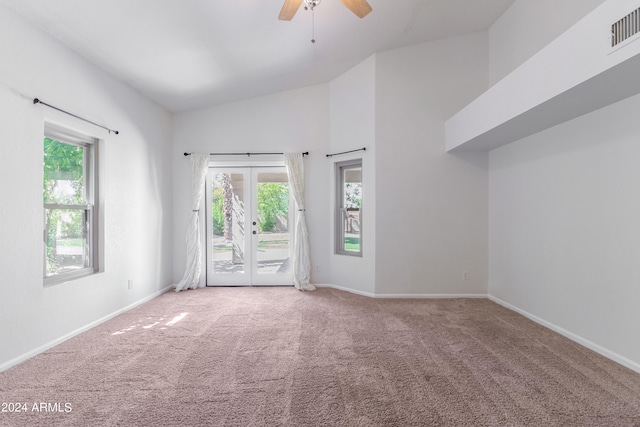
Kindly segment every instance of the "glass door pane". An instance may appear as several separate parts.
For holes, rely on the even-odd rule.
[[[251,254],[247,250],[250,246],[246,232],[246,220],[247,210],[250,206],[247,171],[240,169],[216,169],[210,171],[207,191],[208,205],[207,215],[208,241],[208,265],[210,278],[222,284],[250,284],[250,270]]]
[[[258,170],[256,174],[256,213],[257,223],[254,227],[256,232],[255,238],[257,264],[256,269],[258,275],[288,275],[290,271],[290,219],[291,200],[287,172],[282,168],[271,168],[264,170]]]

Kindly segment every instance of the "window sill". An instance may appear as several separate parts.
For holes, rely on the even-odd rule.
[[[86,277],[99,273],[99,271],[97,271],[92,268],[85,268],[76,271],[65,273],[59,275],[44,277],[44,286],[47,287],[69,282]]]

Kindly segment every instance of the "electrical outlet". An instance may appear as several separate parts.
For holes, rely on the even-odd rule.
[[[128,281],[128,288],[130,291],[133,287],[133,282],[130,278]]]
[[[319,272],[320,271],[320,267],[319,265],[315,265],[315,269],[314,267],[315,272]]]
[[[463,270],[462,274],[462,278],[464,281],[468,281],[470,277],[468,270]]]

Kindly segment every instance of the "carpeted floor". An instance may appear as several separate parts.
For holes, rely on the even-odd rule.
[[[321,426],[640,426],[640,375],[619,365],[488,300],[390,300],[372,299],[330,289],[305,293],[289,288],[210,288],[163,295],[0,374],[0,399],[6,412],[0,412],[1,426]],[[15,413],[16,403],[24,403],[25,412]]]

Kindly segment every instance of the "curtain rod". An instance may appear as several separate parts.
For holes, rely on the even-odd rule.
[[[363,147],[363,148],[347,151],[338,153],[328,154],[327,153],[326,157],[332,157],[334,156],[346,154],[361,151],[366,151],[366,147]]]
[[[247,152],[243,153],[209,153],[210,156],[214,156],[241,155],[249,157],[253,155],[284,155],[284,153],[270,152]],[[184,156],[188,156],[194,153],[190,153],[186,152],[185,151]],[[304,156],[309,155],[309,152],[303,152],[302,155]]]
[[[61,112],[79,119],[104,129],[111,133],[119,134],[119,131],[115,130],[109,128],[74,114],[49,104],[42,101],[37,98],[33,98],[33,104],[37,104],[39,103],[46,106]]]

